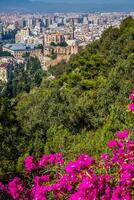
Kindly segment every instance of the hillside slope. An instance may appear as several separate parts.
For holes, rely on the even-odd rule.
[[[40,87],[34,88],[28,93],[21,93],[10,103],[5,100],[0,102],[3,108],[0,116],[2,120],[1,127],[1,136],[3,139],[0,146],[1,156],[1,170],[4,171],[14,170],[14,164],[18,163],[18,169],[21,169],[21,162],[25,156],[32,153],[36,156],[40,156],[43,152],[47,153],[62,152],[67,159],[73,159],[78,153],[88,153],[91,155],[97,155],[101,152],[107,152],[105,145],[109,139],[113,137],[114,132],[127,128],[131,129],[134,122],[134,116],[127,112],[128,97],[134,85],[134,19],[128,18],[121,24],[120,29],[116,28],[110,28],[104,32],[100,40],[94,42],[74,57],[66,64],[62,63],[49,70],[49,73],[55,76],[54,81],[45,76]]]

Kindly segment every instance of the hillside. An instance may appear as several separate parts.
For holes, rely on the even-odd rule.
[[[121,24],[120,28],[110,28],[104,32],[100,40],[96,41],[89,45],[77,55],[72,58],[67,64],[63,63],[50,69],[48,73],[56,77],[53,81],[48,75],[44,75],[43,81],[39,87],[35,87],[28,93],[21,93],[16,97],[10,100],[3,97],[0,99],[1,107],[0,117],[1,121],[0,128],[0,134],[2,139],[0,142],[0,149],[1,155],[0,159],[1,165],[1,174],[22,169],[22,161],[27,155],[32,154],[39,157],[42,153],[50,153],[61,152],[67,160],[74,159],[79,153],[87,153],[98,158],[99,153],[109,151],[106,147],[107,141],[113,137],[115,132],[126,128],[133,129],[134,117],[128,110],[128,97],[134,85],[134,19],[128,18]]]

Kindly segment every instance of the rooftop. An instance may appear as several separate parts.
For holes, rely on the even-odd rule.
[[[18,44],[7,44],[2,47],[15,51],[20,51],[29,50],[33,50],[39,46],[37,45],[32,44],[30,45],[31,44],[20,43]]]

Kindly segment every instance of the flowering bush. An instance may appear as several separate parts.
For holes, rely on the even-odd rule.
[[[24,177],[15,177],[6,185],[0,182],[0,191],[7,194],[11,198],[15,200],[40,200],[55,199],[84,200],[134,200],[134,141],[129,139],[129,136],[134,133],[131,131],[125,130],[116,133],[116,139],[113,139],[108,142],[108,146],[111,150],[111,154],[102,154],[98,161],[86,154],[79,155],[75,161],[71,161],[66,165],[63,156],[59,153],[48,155],[44,155],[40,158],[35,160],[34,156],[28,156],[24,161],[24,165],[25,173]],[[130,96],[130,100],[134,101],[134,90]],[[129,108],[134,111],[130,105],[134,105],[130,103]]]
[[[134,90],[133,90],[129,98],[133,101],[131,102],[133,103],[129,104],[129,108],[133,113],[134,111]]]

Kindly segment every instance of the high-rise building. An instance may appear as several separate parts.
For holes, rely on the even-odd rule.
[[[26,27],[26,20],[24,18],[23,23],[23,28]]]
[[[20,19],[15,22],[15,27],[18,28],[23,28],[23,19]]]
[[[31,28],[31,27],[35,26],[36,21],[35,18],[28,18],[27,21],[26,25]]]
[[[84,24],[88,24],[88,17],[86,16],[83,17],[83,22]]]
[[[2,40],[3,34],[3,25],[4,24],[0,23],[0,42]]]
[[[75,29],[74,18],[72,18],[72,38],[74,41],[75,37]]]
[[[95,16],[94,18],[93,16],[93,24],[95,25],[99,25],[99,18]]]

